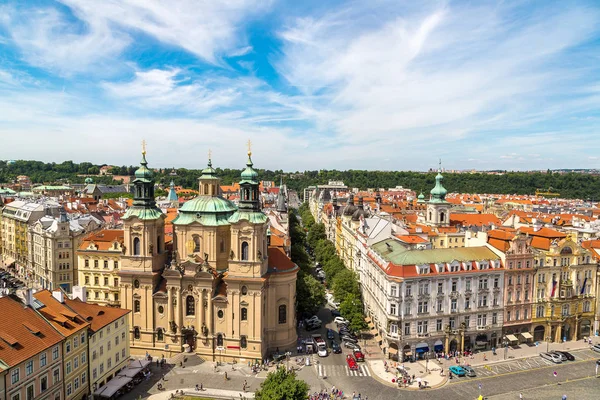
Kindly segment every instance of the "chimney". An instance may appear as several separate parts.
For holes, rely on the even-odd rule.
[[[73,286],[73,290],[72,295],[73,295],[73,299],[77,298],[81,300],[82,302],[86,302],[87,300],[87,296],[86,287],[82,286]]]
[[[59,289],[52,291],[52,296],[58,301],[61,303],[64,303],[64,293]]]
[[[32,288],[27,288],[25,292],[25,304],[28,306],[33,307],[33,293]]]

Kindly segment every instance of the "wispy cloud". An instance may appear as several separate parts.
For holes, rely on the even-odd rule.
[[[0,51],[5,62],[0,70],[0,135],[29,135],[44,148],[39,152],[57,158],[79,149],[81,143],[101,138],[120,142],[123,153],[110,152],[110,157],[124,157],[129,145],[137,146],[141,135],[150,141],[168,138],[169,147],[194,160],[192,153],[210,145],[217,154],[246,141],[248,135],[268,146],[269,166],[286,168],[344,168],[427,169],[440,156],[447,168],[525,168],[572,167],[596,164],[598,107],[600,100],[600,66],[597,40],[600,36],[600,8],[593,2],[540,4],[527,2],[451,2],[427,1],[323,2],[317,7],[292,7],[284,2],[249,0],[201,2],[193,0],[108,0],[97,2],[74,0],[12,2],[0,7]],[[158,151],[157,164],[180,164],[185,158]],[[46,140],[43,135],[49,133],[62,140]]]

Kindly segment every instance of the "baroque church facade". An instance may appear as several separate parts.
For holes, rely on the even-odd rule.
[[[268,232],[268,219],[261,209],[258,174],[254,168],[249,150],[247,165],[241,175],[239,206],[222,197],[219,179],[210,161],[199,178],[199,195],[182,206],[173,222],[173,248],[170,254],[164,246],[165,216],[156,205],[154,198],[154,181],[143,152],[140,168],[135,172],[135,192],[133,204],[124,215],[124,252],[121,263],[121,306],[130,310],[131,342],[131,354],[171,355],[183,351],[193,352],[210,361],[260,360],[274,350],[294,348],[297,340],[295,315],[297,267],[279,247],[269,247]]]

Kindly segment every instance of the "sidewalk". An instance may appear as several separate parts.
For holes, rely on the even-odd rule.
[[[254,399],[254,393],[228,390],[204,388],[202,391],[196,391],[195,388],[187,388],[178,390],[183,393],[184,396],[212,397],[218,399]],[[171,398],[171,396],[175,396],[175,389],[154,394],[148,397],[149,400],[167,400]]]
[[[493,355],[491,350],[479,352],[471,357],[460,357],[459,361],[461,365],[466,365],[474,366],[487,365],[517,359],[532,357],[538,355],[543,352],[559,350],[564,351],[570,351],[584,349],[591,347],[587,343],[582,340],[572,341],[564,343],[555,343],[539,342],[538,347],[534,343],[528,344],[521,344],[517,346],[509,346],[507,350],[500,348],[496,349],[496,355]],[[455,359],[453,358],[448,360],[442,359],[442,365],[446,365],[445,369],[451,365],[456,365]]]
[[[443,386],[448,380],[447,370],[449,366],[456,365],[455,358],[447,359],[442,358],[439,363],[435,358],[428,361],[422,360],[414,362],[397,363],[386,358],[377,345],[367,341],[365,348],[367,355],[365,359],[372,373],[373,378],[390,387],[398,387],[396,382],[398,377],[402,378],[401,374],[396,372],[396,365],[403,366],[409,374],[415,376],[415,380],[404,389],[413,390],[419,390],[417,378],[428,382],[428,388],[437,388]],[[552,343],[540,342],[537,347],[534,343],[510,347],[506,350],[502,348],[496,350],[496,355],[493,355],[491,350],[479,352],[471,357],[459,357],[460,365],[479,366],[535,356],[542,352],[557,350],[570,351],[589,348],[589,344],[582,340],[563,343]],[[440,376],[440,368],[444,368],[444,376]],[[384,361],[387,365],[387,372],[385,366]]]

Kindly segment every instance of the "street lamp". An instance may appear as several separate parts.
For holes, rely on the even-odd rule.
[[[506,360],[508,351],[508,340],[506,336],[503,337],[504,355],[504,360]]]

